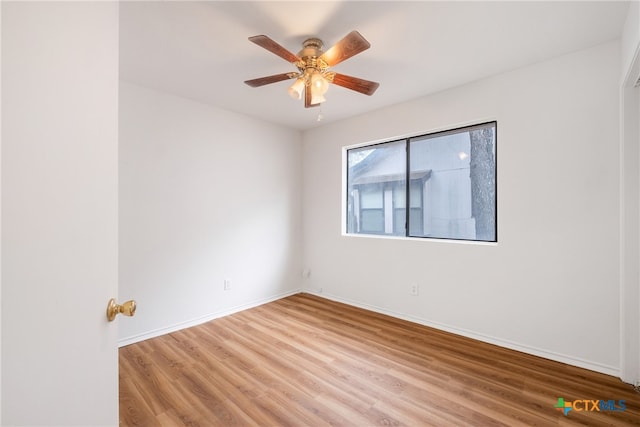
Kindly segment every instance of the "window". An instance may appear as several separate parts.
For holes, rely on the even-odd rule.
[[[497,241],[496,222],[496,121],[478,125],[362,147],[347,149],[347,194],[346,230],[347,234],[367,234],[483,241]]]

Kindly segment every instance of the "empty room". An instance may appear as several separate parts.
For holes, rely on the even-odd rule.
[[[0,2],[1,60],[1,353],[0,424],[4,426],[397,426],[640,425],[640,1],[408,1],[216,1],[26,2]]]

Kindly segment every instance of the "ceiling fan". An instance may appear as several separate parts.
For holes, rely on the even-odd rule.
[[[317,38],[310,38],[304,41],[302,50],[296,55],[292,53],[265,35],[260,35],[249,37],[250,41],[282,58],[296,66],[299,71],[273,75],[245,81],[246,84],[252,87],[256,87],[291,79],[297,79],[288,90],[289,95],[296,99],[304,98],[305,108],[318,106],[325,101],[324,95],[328,88],[328,84],[331,83],[371,96],[379,86],[379,83],[330,71],[328,69],[369,48],[370,44],[359,32],[353,31],[326,51],[323,51],[323,42]]]

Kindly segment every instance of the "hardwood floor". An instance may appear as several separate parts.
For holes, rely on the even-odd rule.
[[[299,294],[195,327],[120,348],[120,426],[372,426],[378,425],[441,426],[591,425],[595,426],[640,425],[640,394],[616,378],[491,345],[305,294]],[[592,404],[574,400],[625,400],[625,411],[584,411],[584,407],[592,409]],[[578,406],[565,416],[555,407],[560,397]]]

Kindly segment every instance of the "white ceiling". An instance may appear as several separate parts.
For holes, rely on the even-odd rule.
[[[120,3],[120,74],[124,80],[298,129],[307,129],[429,94],[485,77],[616,39],[620,36],[629,2],[604,1],[492,2],[363,2],[359,1],[321,2],[300,1],[294,2],[145,1]],[[304,109],[303,103],[287,96],[288,81],[255,88],[244,85],[244,80],[296,70],[294,66],[247,40],[249,36],[265,34],[295,54],[300,50],[302,41],[309,37],[320,37],[328,48],[352,30],[357,30],[372,44],[370,49],[334,67],[334,71],[379,82],[381,88],[371,97],[332,85],[322,106],[323,122],[317,122],[319,108]]]

